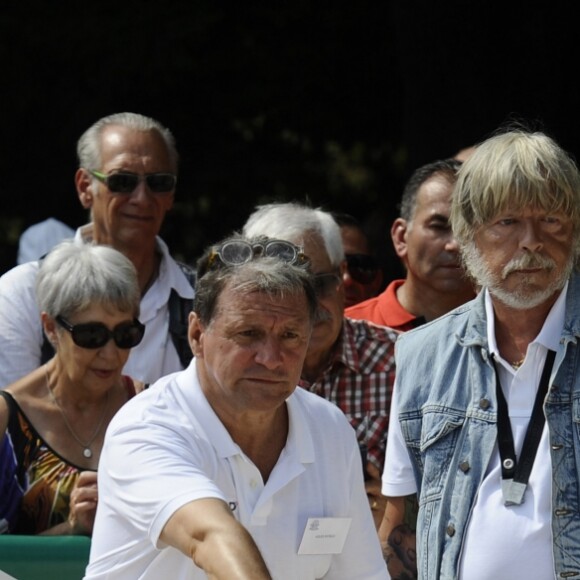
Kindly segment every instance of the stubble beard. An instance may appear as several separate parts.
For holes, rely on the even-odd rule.
[[[462,251],[463,259],[466,269],[480,287],[487,287],[491,295],[508,307],[519,310],[525,310],[534,308],[545,302],[563,288],[573,271],[575,262],[575,254],[571,252],[568,261],[558,275],[552,277],[547,286],[539,289],[532,286],[524,279],[520,285],[513,290],[506,290],[501,284],[513,271],[531,268],[542,268],[550,272],[557,268],[556,262],[550,258],[534,253],[530,253],[518,258],[511,259],[503,269],[500,276],[491,272],[474,242],[470,242]]]

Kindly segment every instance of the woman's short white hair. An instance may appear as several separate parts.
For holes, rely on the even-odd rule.
[[[94,304],[113,307],[123,312],[127,312],[137,317],[139,313],[140,303],[140,291],[136,270],[132,262],[120,252],[108,246],[84,244],[69,240],[59,244],[41,260],[36,280],[36,293],[39,309],[53,318],[59,315],[66,317],[86,309]]]

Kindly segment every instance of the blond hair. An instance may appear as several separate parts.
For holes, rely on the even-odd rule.
[[[550,212],[563,212],[573,221],[576,241],[580,230],[580,175],[573,159],[552,139],[543,133],[516,130],[493,136],[476,147],[474,152],[464,163],[458,174],[458,180],[454,189],[450,219],[454,235],[461,247],[465,247],[471,242],[478,227],[489,222],[503,211],[527,208],[541,209]]]

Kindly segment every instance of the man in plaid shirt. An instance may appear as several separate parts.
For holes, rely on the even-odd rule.
[[[384,509],[384,499],[380,492],[380,478],[383,468],[391,398],[395,375],[394,346],[397,335],[395,331],[363,320],[354,320],[344,317],[344,291],[342,276],[346,265],[339,226],[330,213],[295,203],[276,203],[258,207],[248,219],[242,233],[249,237],[266,236],[290,241],[301,247],[311,263],[318,297],[318,311],[299,385],[323,397],[341,408],[357,432],[365,473],[365,483],[376,526],[380,524]]]

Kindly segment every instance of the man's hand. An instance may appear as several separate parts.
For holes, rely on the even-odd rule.
[[[68,521],[72,534],[77,535],[92,535],[98,498],[97,481],[97,473],[92,471],[85,471],[80,473],[79,477],[71,493],[69,508],[70,508]]]

